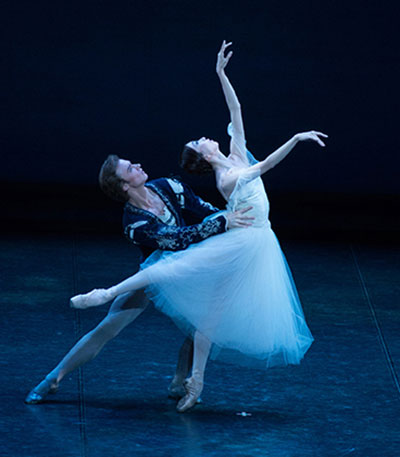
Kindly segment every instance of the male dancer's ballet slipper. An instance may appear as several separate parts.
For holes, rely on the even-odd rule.
[[[172,381],[168,388],[168,397],[175,399],[180,399],[186,395],[186,391],[183,383],[181,382],[176,382]]]
[[[184,384],[186,392],[186,395],[178,402],[177,407],[177,412],[184,412],[193,407],[197,403],[203,389],[203,382],[196,380],[193,376],[186,380]]]
[[[83,309],[90,307],[98,306],[106,303],[115,298],[107,289],[95,289],[90,292],[85,294],[80,294],[75,296],[70,299],[70,306],[74,308]]]
[[[33,389],[29,393],[26,397],[24,401],[27,404],[35,404],[42,403],[45,399],[48,394],[55,394],[59,387],[59,383],[52,381],[45,379],[41,382]]]

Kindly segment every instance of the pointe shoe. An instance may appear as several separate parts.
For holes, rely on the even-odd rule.
[[[198,401],[200,396],[203,389],[203,382],[196,380],[193,376],[192,378],[187,379],[184,384],[186,392],[186,395],[178,402],[177,407],[177,411],[182,413],[193,407]]]
[[[106,289],[95,289],[90,292],[85,294],[80,294],[75,296],[70,299],[70,306],[73,308],[84,309],[90,307],[98,306],[107,303],[115,297]]]
[[[27,396],[24,401],[27,404],[35,404],[42,403],[45,399],[48,394],[55,394],[59,387],[59,383],[50,381],[45,378],[42,382],[38,384],[35,388],[31,390]]]
[[[174,382],[174,379],[169,386],[168,389],[168,397],[175,399],[180,399],[186,395],[186,391],[183,383],[181,382]]]

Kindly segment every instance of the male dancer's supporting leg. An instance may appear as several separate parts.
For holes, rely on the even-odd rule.
[[[168,389],[169,395],[172,398],[180,399],[186,395],[186,391],[184,387],[184,383],[186,378],[190,372],[192,368],[193,358],[193,341],[191,337],[187,337],[181,347],[179,352],[179,356],[175,374],[170,385]]]
[[[148,300],[143,291],[143,290],[133,292],[129,292],[119,296],[115,299],[106,317],[102,320],[98,326],[80,339],[60,362],[26,397],[25,403],[30,404],[34,404],[42,402],[49,393],[55,393],[60,382],[67,374],[91,360],[99,353],[106,343],[119,334],[121,330],[136,319],[148,305]],[[185,341],[181,349],[176,373],[170,387],[170,393],[175,397],[184,394],[183,385],[183,381],[190,370],[192,354],[190,342]]]

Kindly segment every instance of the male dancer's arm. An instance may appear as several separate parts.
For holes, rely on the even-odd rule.
[[[170,250],[174,251],[183,250],[192,244],[205,240],[211,236],[223,233],[227,230],[233,228],[246,227],[250,225],[253,218],[244,214],[252,208],[250,207],[227,213],[217,215],[213,218],[204,220],[200,223],[187,226],[167,225],[158,221],[156,217],[140,213],[126,211],[124,217],[124,232],[129,241],[141,246],[153,249]],[[206,217],[218,211],[215,207],[203,201],[192,192],[189,187],[185,185],[183,198],[178,198],[180,209],[187,209],[197,215],[198,218]]]
[[[183,227],[173,226],[169,226],[165,224],[152,222],[141,217],[125,226],[124,232],[127,239],[135,244],[155,249],[169,250],[176,251],[185,249],[191,244],[199,242],[211,236],[225,232],[228,227],[228,221],[225,216],[221,215],[211,220],[205,221],[198,224]]]

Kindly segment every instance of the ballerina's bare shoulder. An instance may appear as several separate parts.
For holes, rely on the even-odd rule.
[[[227,202],[228,201],[236,185],[237,180],[240,176],[246,169],[245,167],[235,167],[230,168],[224,173],[220,175],[217,181],[217,188]]]

